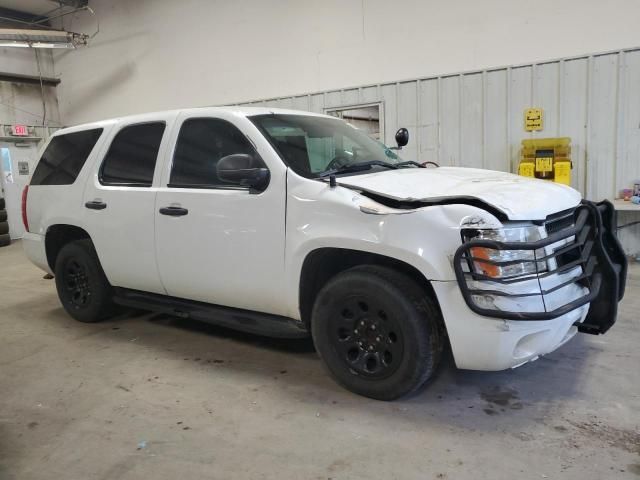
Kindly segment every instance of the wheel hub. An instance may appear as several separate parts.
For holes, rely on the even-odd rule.
[[[336,305],[337,311],[332,320],[330,327],[333,332],[334,348],[348,368],[353,374],[377,379],[384,378],[392,374],[398,367],[403,356],[403,344],[398,321],[386,314],[385,310],[372,298],[350,298]]]
[[[357,344],[363,351],[375,353],[384,347],[384,334],[381,322],[376,319],[372,319],[368,317],[365,317],[356,322],[353,333]]]

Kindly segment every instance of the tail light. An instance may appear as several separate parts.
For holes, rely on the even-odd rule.
[[[22,217],[23,222],[25,230],[28,232],[29,230],[29,226],[27,212],[27,197],[28,195],[29,185],[26,185],[22,193],[21,205]]]

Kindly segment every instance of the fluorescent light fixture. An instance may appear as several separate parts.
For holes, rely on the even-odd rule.
[[[71,32],[55,30],[39,30],[17,29],[10,29],[0,28],[0,47],[37,48],[57,49],[58,48],[74,48],[87,45],[89,37],[88,35]]]

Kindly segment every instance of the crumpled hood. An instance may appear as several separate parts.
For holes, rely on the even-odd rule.
[[[580,203],[581,194],[572,188],[548,181],[533,179],[503,172],[459,167],[440,167],[438,168],[407,168],[395,170],[387,170],[369,174],[348,176],[337,178],[340,185],[402,201],[440,201],[457,197],[474,197],[503,212],[510,220],[543,220],[550,214],[572,208]]]

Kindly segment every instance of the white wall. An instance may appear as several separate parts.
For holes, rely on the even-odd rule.
[[[63,81],[59,88],[60,107],[64,122],[70,124],[129,113],[179,107],[228,103],[471,70],[640,46],[640,0],[539,0],[535,3],[528,0],[218,0],[93,0],[89,2],[100,18],[100,32],[88,49],[56,53],[55,66]],[[65,27],[89,33],[95,30],[95,20],[85,12],[66,22]]]
[[[44,112],[40,85],[9,82],[0,81],[0,124],[10,124],[19,123],[31,125],[42,125],[42,121]],[[0,72],[25,75],[38,76],[38,70],[34,49],[16,48],[0,48]],[[45,121],[46,125],[56,126],[60,125],[60,118],[57,101],[56,88],[44,86],[44,92],[47,114]],[[40,66],[43,77],[54,77],[53,58],[50,51],[40,49],[38,53],[40,57]]]

